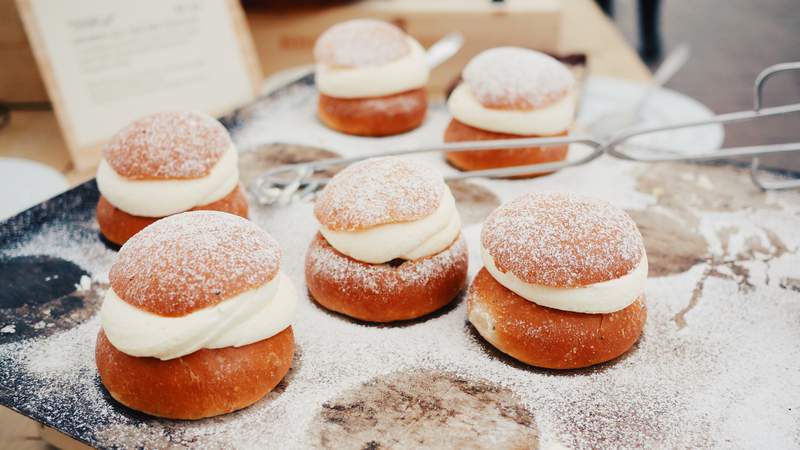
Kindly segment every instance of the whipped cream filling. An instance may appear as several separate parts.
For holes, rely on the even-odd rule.
[[[111,344],[121,352],[138,357],[154,357],[164,361],[187,355],[204,348],[211,349],[243,346],[272,337],[291,325],[296,310],[297,294],[289,278],[280,272],[274,279],[264,285],[239,294],[216,305],[178,317],[166,317],[136,308],[123,300],[110,288],[105,295],[100,314],[102,327]]]
[[[415,221],[387,224],[360,231],[333,231],[321,225],[320,232],[330,245],[340,252],[357,260],[372,264],[381,264],[395,259],[414,260],[439,253],[449,247],[459,235],[461,226],[460,217],[456,208],[455,201],[449,189],[445,189],[438,208],[431,215]]]
[[[527,300],[542,306],[567,311],[583,313],[609,313],[621,310],[633,303],[636,299],[643,295],[648,273],[648,263],[646,254],[642,255],[640,262],[630,272],[619,278],[574,288],[560,288],[528,283],[521,280],[512,273],[500,271],[496,266],[492,257],[481,244],[481,256],[485,267],[495,280],[505,287]]]
[[[560,133],[568,129],[574,120],[576,105],[576,95],[574,89],[569,91],[563,98],[545,107],[531,110],[512,110],[488,108],[484,106],[476,99],[467,83],[462,83],[452,92],[448,102],[448,108],[453,117],[465,124],[484,130],[502,133],[521,135],[552,135]]]
[[[235,189],[239,182],[238,163],[238,154],[235,147],[231,144],[206,177],[186,179],[150,179],[140,180],[126,178],[120,175],[109,165],[105,159],[101,160],[96,177],[99,191],[111,204],[123,211],[133,215],[145,217],[162,217],[186,211],[194,207],[209,204],[221,199],[229,194]]]
[[[320,92],[331,97],[340,98],[353,98],[376,97],[394,94],[422,87],[426,85],[429,75],[429,69],[425,57],[425,49],[413,38],[409,36],[407,40],[411,50],[409,54],[395,61],[385,64],[375,66],[353,67],[334,67],[320,63],[316,65],[316,83]]]

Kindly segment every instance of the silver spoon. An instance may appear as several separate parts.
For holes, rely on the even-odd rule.
[[[426,61],[430,69],[432,69],[438,66],[450,58],[460,50],[464,43],[464,36],[459,32],[451,32],[433,44],[426,52]]]
[[[646,104],[653,94],[677,73],[684,65],[690,57],[690,49],[686,44],[682,44],[669,53],[653,75],[652,81],[635,104],[628,108],[608,113],[590,122],[586,127],[589,133],[594,136],[604,138],[610,137],[622,130],[636,125],[642,121],[642,113]]]

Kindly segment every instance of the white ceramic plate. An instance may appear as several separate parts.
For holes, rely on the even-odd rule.
[[[69,187],[65,177],[57,171],[46,165],[30,160],[15,158],[0,158],[0,180],[2,180],[2,189],[0,189],[0,220],[3,220],[56,195],[64,191]]]
[[[641,98],[647,86],[647,84],[612,78],[595,76],[589,77],[585,85],[585,95],[577,120],[579,127],[583,128],[602,115],[629,108]],[[656,126],[709,118],[715,113],[697,100],[672,90],[662,88],[653,93],[642,111],[643,119],[641,126]],[[669,149],[681,154],[687,155],[716,150],[722,146],[724,139],[724,128],[719,124],[665,132],[637,138],[633,142],[642,145]]]

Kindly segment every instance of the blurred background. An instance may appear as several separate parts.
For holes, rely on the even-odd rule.
[[[361,1],[283,0],[245,0],[229,3],[243,16],[241,34],[253,44],[248,46],[265,88],[279,86],[285,71],[312,63],[311,49],[318,34],[332,24],[355,17],[375,17],[394,22],[419,39],[427,47],[451,31],[461,31],[466,39],[462,50],[432,73],[429,89],[432,99],[440,98],[468,60],[482,49],[503,45],[527,46],[567,58],[581,70],[582,81],[594,80],[592,105],[578,121],[583,126],[600,115],[636,104],[664,57],[681,45],[691,49],[691,57],[664,85],[669,90],[684,94],[682,105],[696,111],[699,104],[716,114],[753,108],[753,80],[764,67],[781,62],[800,61],[800,16],[798,0],[707,0],[694,2],[677,0],[365,0]],[[40,68],[49,67],[48,54],[35,59],[29,34],[36,26],[25,28],[19,11],[50,0],[0,0],[0,158],[17,158],[23,165],[32,160],[64,177],[42,196],[92,178],[97,159],[79,160],[60,129],[44,79]],[[798,113],[725,127],[724,147],[779,143],[800,140]],[[800,101],[800,72],[777,75],[766,88],[766,105],[775,105]],[[647,103],[654,120],[685,120],[684,110],[667,107],[662,98]],[[765,158],[764,165],[800,173],[800,157],[785,155]],[[147,0],[136,4],[140,10],[159,18],[159,1]],[[0,178],[23,172],[18,160],[14,165],[0,165]],[[98,7],[88,0],[74,2],[74,9],[89,14]],[[719,129],[716,136],[698,134],[719,148]],[[56,95],[66,101],[76,94],[73,90]],[[684,134],[682,141],[691,143],[694,138]],[[8,195],[17,199],[28,191]],[[0,210],[0,217],[20,209],[5,211]],[[153,110],[164,109],[155,101]],[[186,0],[190,3],[215,0]],[[708,150],[700,144],[697,151]]]
[[[666,85],[670,88],[695,98],[717,113],[748,109],[752,107],[752,84],[759,72],[768,65],[788,61],[800,61],[800,3],[795,0],[714,0],[692,1],[668,0],[599,0],[598,4],[610,17],[651,68],[656,68],[663,55],[682,43],[689,43],[692,51],[691,59]],[[743,123],[726,127],[726,146],[754,145],[761,143],[777,143],[800,140],[800,117],[795,114],[764,119],[756,123]],[[767,106],[800,101],[800,72],[783,75],[770,82],[765,97]],[[769,166],[800,170],[800,156],[773,157],[766,158]],[[643,18],[642,15],[653,14],[651,19]],[[647,25],[650,19],[654,25]]]

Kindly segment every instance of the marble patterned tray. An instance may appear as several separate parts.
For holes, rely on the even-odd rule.
[[[92,446],[107,448],[539,448],[800,447],[800,212],[800,192],[758,192],[743,170],[729,166],[673,164],[643,165],[603,158],[593,163],[532,180],[509,181],[477,179],[452,184],[470,248],[470,275],[481,267],[476,247],[482,219],[496,206],[530,190],[561,190],[602,197],[629,211],[645,237],[651,268],[646,294],[649,315],[643,338],[631,352],[615,361],[589,369],[561,372],[529,368],[512,361],[485,344],[467,322],[463,297],[444,310],[416,321],[380,326],[359,323],[321,309],[304,294],[303,253],[316,230],[309,203],[280,208],[252,207],[252,219],[271,233],[284,248],[283,268],[302,293],[295,328],[298,352],[291,372],[272,394],[248,409],[218,418],[190,422],[153,419],[116,404],[100,385],[94,365],[94,341],[100,324],[96,314],[116,250],[101,240],[94,217],[97,189],[90,181],[0,224],[0,403]],[[434,105],[424,127],[405,135],[382,139],[348,138],[325,129],[314,117],[315,90],[307,78],[224,120],[240,149],[243,182],[272,165],[439,141],[448,117],[441,105]],[[435,155],[426,157],[444,171],[452,170]]]

